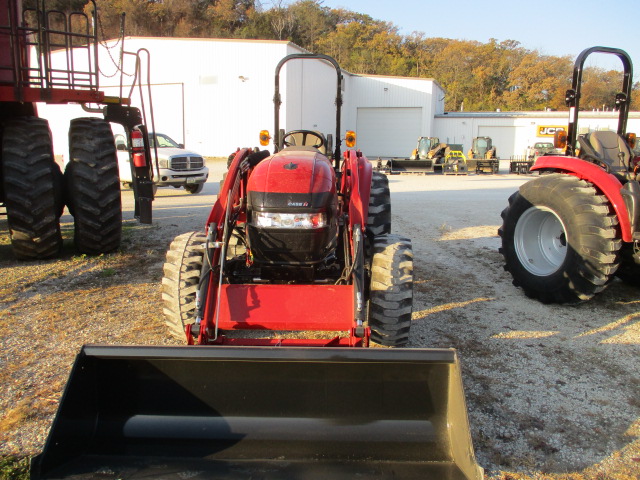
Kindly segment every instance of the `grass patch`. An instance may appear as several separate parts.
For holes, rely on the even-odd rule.
[[[29,457],[19,458],[10,456],[0,458],[0,478],[3,480],[29,480]]]
[[[99,276],[103,278],[106,278],[114,276],[118,273],[117,272],[115,269],[111,268],[105,268],[100,272]]]

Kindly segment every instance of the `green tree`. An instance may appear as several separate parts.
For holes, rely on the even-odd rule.
[[[487,110],[538,110],[546,108],[564,109],[565,90],[570,87],[573,61],[568,57],[546,56],[524,48],[515,40],[481,42],[428,37],[423,31],[402,36],[395,25],[346,9],[333,9],[323,6],[322,0],[300,0],[289,4],[284,0],[275,0],[270,9],[262,9],[258,0],[96,0],[101,13],[100,33],[102,38],[113,38],[119,35],[121,13],[126,13],[126,35],[270,39],[289,40],[310,51],[334,56],[343,68],[354,73],[407,76],[435,79],[446,90],[446,110]],[[585,70],[582,104],[583,108],[614,108],[615,93],[620,89],[619,73],[590,68]],[[81,8],[87,0],[58,0],[61,9]],[[631,108],[640,109],[640,85],[635,84]]]
[[[311,51],[316,51],[318,42],[323,36],[328,34],[335,30],[337,22],[337,17],[329,7],[322,7],[321,2],[314,0],[302,0],[295,3],[289,7],[294,23],[290,40],[302,47]]]
[[[509,86],[507,92],[503,95],[507,108],[513,110],[540,110],[546,108],[560,109],[564,108],[564,94],[571,82],[572,62],[569,57],[542,56],[536,51],[531,51],[524,55],[519,64],[514,68],[509,76]]]
[[[616,94],[622,91],[623,79],[623,73],[619,71],[607,71],[601,68],[595,67],[588,67],[583,72],[580,103],[581,108],[587,110],[616,110],[615,100]]]
[[[405,61],[402,57],[402,37],[397,33],[397,29],[391,23],[370,20],[370,17],[362,16],[338,24],[336,30],[321,38],[317,43],[319,52],[332,56],[338,61],[343,68],[354,73],[371,74],[388,74],[405,75],[406,71]]]

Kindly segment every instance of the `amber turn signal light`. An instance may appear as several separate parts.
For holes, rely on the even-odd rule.
[[[558,149],[562,149],[566,148],[567,144],[567,132],[564,130],[556,130],[554,134],[554,147]]]
[[[271,138],[271,137],[268,130],[263,130],[261,131],[260,132],[260,143],[263,147],[268,145]]]
[[[355,146],[356,144],[356,133],[353,131],[348,131],[347,130],[345,139],[346,145],[346,146],[350,148]]]

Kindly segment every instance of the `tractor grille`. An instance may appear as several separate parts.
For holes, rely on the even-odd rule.
[[[196,156],[179,156],[171,158],[171,164],[170,169],[178,171],[185,171],[198,170],[204,167],[204,161],[202,157]]]

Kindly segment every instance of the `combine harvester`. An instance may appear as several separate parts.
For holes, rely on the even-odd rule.
[[[60,219],[65,205],[74,218],[74,244],[79,253],[95,255],[113,252],[121,246],[122,218],[117,156],[110,124],[115,122],[123,127],[131,147],[125,155],[129,156],[135,203],[135,215],[141,223],[152,224],[153,179],[157,153],[148,143],[145,111],[131,106],[131,93],[145,82],[141,73],[141,55],[149,60],[147,51],[129,52],[124,50],[124,20],[117,67],[121,72],[120,96],[108,96],[100,89],[98,57],[98,16],[95,1],[91,0],[86,7],[92,12],[58,10],[59,2],[10,0],[0,0],[0,207],[5,207],[13,253],[16,258],[26,260],[44,259],[59,256],[63,247]],[[38,103],[54,105],[80,104],[87,111],[101,116],[74,118],[69,125],[69,160],[63,173],[54,158],[52,137],[48,121],[38,116]],[[136,64],[129,87],[124,85],[124,58]],[[150,107],[148,119],[153,123]],[[122,94],[128,89],[128,97]]]
[[[411,241],[391,233],[390,198],[386,176],[372,172],[371,163],[358,150],[341,151],[340,128],[343,77],[336,61],[324,55],[296,54],[283,58],[276,68],[274,152],[239,149],[230,165],[218,199],[207,220],[205,231],[182,234],[171,243],[164,269],[163,294],[166,320],[172,333],[192,345],[181,347],[141,347],[85,346],[77,358],[43,453],[33,461],[31,479],[328,479],[421,479],[480,480],[484,475],[473,454],[458,361],[454,350],[368,348],[370,341],[389,347],[408,343],[412,306],[413,270]],[[308,130],[279,130],[279,74],[286,61],[305,59],[328,62],[337,71],[335,150],[332,136]],[[346,132],[347,147],[355,146],[355,133]],[[271,140],[268,131],[260,132],[263,146]]]

